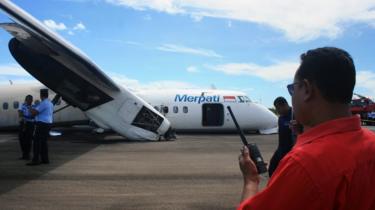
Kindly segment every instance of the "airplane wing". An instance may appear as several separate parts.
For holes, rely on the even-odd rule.
[[[33,17],[22,10],[8,0],[0,0],[0,9],[6,12],[16,23],[2,23],[0,26],[10,33],[14,37],[9,43],[9,48],[12,55],[23,68],[45,85],[63,97],[68,103],[85,111],[113,100],[113,94],[120,92],[120,88],[108,77],[102,72],[98,66],[94,63],[83,53],[54,32],[45,26]]]
[[[145,101],[126,89],[118,86],[109,78],[83,53],[54,32],[49,29],[33,17],[9,1],[7,0],[0,0],[0,9],[10,16],[15,22],[2,24],[0,26],[6,30],[14,37],[9,42],[9,49],[12,55],[21,66],[43,84],[61,96],[69,104],[77,107],[84,111],[87,117],[103,128],[109,128],[130,139],[137,139],[157,140],[163,137],[169,138],[171,128],[170,122],[149,104]]]

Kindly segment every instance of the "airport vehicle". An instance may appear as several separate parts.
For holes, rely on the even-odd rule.
[[[353,96],[353,98],[351,102],[351,110],[352,114],[359,114],[361,117],[362,122],[365,124],[371,125],[375,125],[375,104],[371,99],[361,95],[354,93]]]
[[[169,121],[174,129],[178,132],[207,132],[211,133],[232,132],[237,130],[228,112],[224,107],[229,105],[235,109],[234,111],[237,116],[237,119],[243,129],[248,132],[258,131],[263,134],[277,133],[277,117],[264,106],[253,102],[243,93],[238,91],[220,90],[187,90],[172,89],[168,90],[136,90],[134,94],[143,99]],[[34,84],[12,84],[0,86],[0,116],[0,128],[15,127],[18,123],[17,109],[23,101],[26,94],[32,94],[35,100],[39,98],[39,90],[46,87],[35,82]],[[88,124],[91,119],[81,110],[72,106],[67,106],[67,102],[60,100],[55,106],[54,122],[58,125],[67,125]],[[109,127],[103,127],[97,124],[100,128],[107,129],[112,129]],[[50,98],[54,97],[54,93],[52,93]]]
[[[67,122],[88,119],[101,128],[112,130],[130,139],[141,140],[157,140],[161,138],[170,138],[172,128],[171,125],[192,130],[220,131],[234,129],[234,125],[226,116],[223,106],[224,102],[238,102],[238,106],[246,106],[250,115],[243,115],[248,117],[249,125],[258,125],[258,130],[268,132],[276,127],[277,119],[268,109],[257,104],[249,102],[242,93],[235,93],[202,91],[196,92],[192,91],[187,93],[177,92],[162,96],[160,92],[150,93],[140,92],[136,93],[115,83],[93,62],[82,52],[36,19],[8,0],[0,0],[0,8],[16,22],[12,23],[1,23],[0,27],[6,30],[14,37],[9,42],[9,48],[10,52],[17,62],[28,72],[50,90],[60,95],[65,103],[79,109],[67,108],[56,115],[56,121]],[[33,93],[37,99],[38,93],[28,91],[28,87],[24,87],[24,92],[19,92],[1,101],[3,106],[1,111],[2,121],[0,127],[15,124],[16,120],[8,109],[11,102],[13,110],[22,101],[25,94]],[[192,105],[186,108],[182,105],[180,114],[175,102],[181,102]],[[177,115],[185,114],[191,118],[182,118]],[[12,92],[2,93],[2,97]],[[164,107],[171,107],[170,111]],[[8,90],[14,90],[11,86]],[[167,100],[158,100],[162,98]],[[77,114],[80,111],[84,113]]]

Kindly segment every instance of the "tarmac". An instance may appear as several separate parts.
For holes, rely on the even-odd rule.
[[[179,135],[177,141],[163,142],[142,142],[128,141],[120,136],[113,134],[93,134],[89,130],[75,129],[65,129],[62,136],[50,137],[49,143],[50,165],[26,166],[26,161],[18,160],[20,155],[18,142],[16,133],[0,133],[0,209],[134,209],[141,210],[176,209],[180,210],[191,209],[235,209],[239,202],[242,188],[242,178],[238,165],[238,158],[241,142],[238,135]],[[258,143],[265,160],[269,160],[277,144],[277,135],[248,135],[248,140]],[[262,181],[263,185],[268,181],[266,176]]]
[[[235,209],[239,203],[242,187],[242,178],[238,165],[238,158],[241,142],[238,135],[178,135],[178,140],[167,142],[143,142],[129,141],[120,136],[113,134],[94,134],[89,130],[72,128],[63,130],[63,136],[50,137],[49,143],[50,165],[26,166],[26,161],[18,160],[20,155],[18,142],[16,133],[0,133],[0,209],[29,209],[86,209],[167,210],[203,209],[211,210]],[[267,163],[277,146],[277,135],[246,135],[249,141],[257,143]],[[262,187],[267,183],[268,179],[266,175],[262,179]],[[374,126],[369,128],[375,131]]]

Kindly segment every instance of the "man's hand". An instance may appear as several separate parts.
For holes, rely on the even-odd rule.
[[[243,189],[241,201],[243,201],[253,196],[258,192],[258,188],[260,180],[255,163],[251,160],[249,152],[249,151],[246,145],[241,149],[241,153],[239,156],[239,165],[243,175],[244,180],[244,184]]]
[[[241,148],[241,153],[239,156],[239,165],[242,172],[245,183],[252,181],[259,182],[259,177],[255,163],[251,160],[248,148],[247,146],[243,146],[242,150]]]
[[[35,109],[33,108],[29,108],[29,110],[32,116],[34,117],[40,113]]]
[[[294,134],[298,135],[302,134],[303,131],[302,126],[303,125],[299,124],[296,120],[291,120],[289,126],[289,127]]]

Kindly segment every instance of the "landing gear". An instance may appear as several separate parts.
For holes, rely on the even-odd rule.
[[[172,141],[177,140],[176,133],[174,129],[170,127],[166,133],[162,136],[159,137],[159,141]]]

